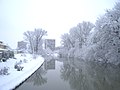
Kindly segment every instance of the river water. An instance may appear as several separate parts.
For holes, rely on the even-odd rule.
[[[87,62],[77,59],[72,59],[74,58],[69,59],[61,58],[62,59],[54,60],[55,59],[50,60],[46,60],[42,66],[28,79],[21,85],[15,90],[120,90],[120,68],[117,66],[110,64],[103,63],[99,62],[93,62],[91,61]]]

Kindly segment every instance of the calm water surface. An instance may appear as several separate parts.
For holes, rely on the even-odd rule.
[[[111,64],[107,64],[98,62],[85,62],[81,60],[73,59],[68,59],[62,58],[64,59],[55,60],[51,60],[45,61],[43,65],[26,81],[19,87],[15,90],[120,90],[120,68],[117,66]]]

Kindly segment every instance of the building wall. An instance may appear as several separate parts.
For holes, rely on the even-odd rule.
[[[27,43],[23,41],[19,41],[18,44],[18,49],[21,50],[21,49],[24,50],[22,49],[26,50],[27,48]]]
[[[46,39],[45,42],[45,49],[50,48],[52,51],[55,50],[55,39]]]

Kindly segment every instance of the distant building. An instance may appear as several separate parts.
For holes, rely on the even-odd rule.
[[[19,41],[18,44],[17,48],[18,46],[18,50],[26,50],[27,48],[27,42],[21,41]]]
[[[0,61],[6,62],[5,61],[9,58],[13,58],[14,56],[14,51],[6,44],[1,41],[0,42]],[[4,59],[3,60],[3,58],[4,58]]]
[[[53,51],[54,49],[55,51],[55,39],[46,39],[45,42],[45,49],[49,48],[50,49]]]

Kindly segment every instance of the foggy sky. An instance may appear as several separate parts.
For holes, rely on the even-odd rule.
[[[0,0],[0,41],[2,41],[8,44],[10,47],[15,48],[16,48],[17,44],[17,42],[23,40],[23,33],[28,30],[33,30],[36,28],[41,28],[49,32],[47,38],[55,39],[57,40],[56,42],[57,46],[60,45],[60,38],[61,34],[62,34],[69,31],[69,29],[75,26],[79,23],[83,21],[90,21],[94,23],[99,16],[104,14],[106,9],[111,9],[114,5],[117,0]]]

